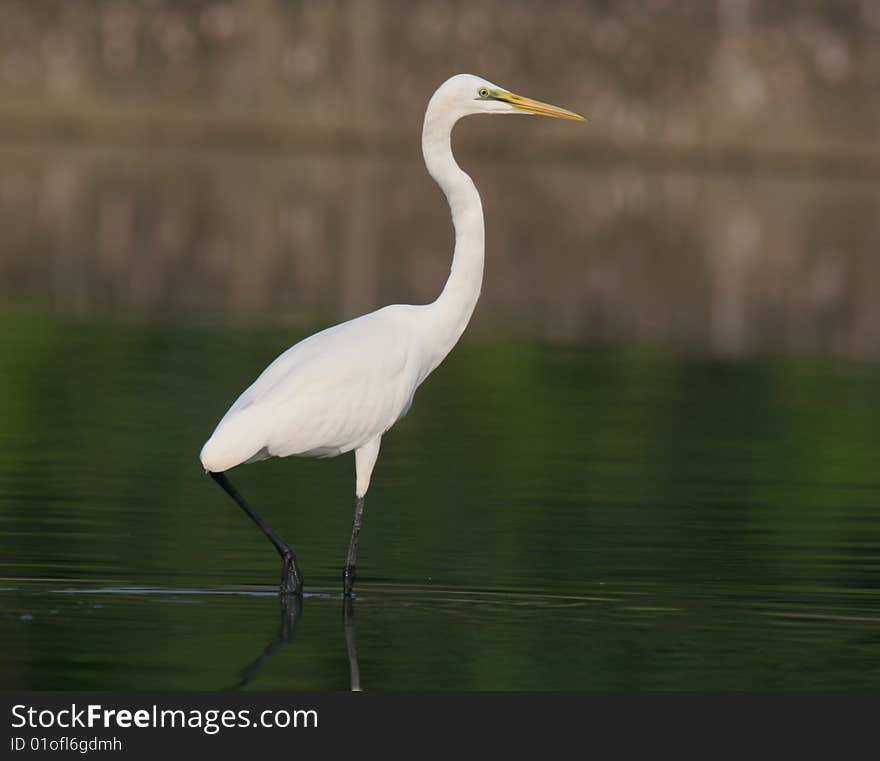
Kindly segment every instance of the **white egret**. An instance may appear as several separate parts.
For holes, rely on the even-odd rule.
[[[484,265],[484,221],[480,196],[471,178],[458,166],[451,149],[451,132],[458,119],[471,114],[532,114],[582,121],[583,117],[567,110],[517,95],[479,77],[461,73],[450,78],[435,91],[427,106],[422,133],[422,151],[427,170],[443,191],[450,206],[456,239],[450,275],[440,296],[427,305],[391,305],[327,329],[300,341],[276,358],[230,407],[200,452],[201,464],[262,530],[282,557],[282,593],[302,594],[302,576],[295,552],[248,504],[224,474],[233,467],[271,457],[300,456],[330,457],[355,450],[356,500],[352,532],[343,573],[344,595],[352,594],[364,503],[383,434],[408,411],[417,388],[450,352],[466,328],[480,294]]]

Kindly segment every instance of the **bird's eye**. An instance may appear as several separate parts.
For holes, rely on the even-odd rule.
[[[490,93],[488,89],[486,88],[480,88],[478,92],[479,97],[484,99],[489,97]]]

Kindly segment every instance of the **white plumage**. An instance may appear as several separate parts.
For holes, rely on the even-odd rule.
[[[329,457],[355,450],[357,507],[345,578],[346,593],[351,592],[361,512],[383,434],[408,411],[417,388],[448,354],[464,331],[479,297],[483,272],[484,224],[480,197],[471,179],[458,166],[451,151],[450,138],[453,125],[464,115],[479,113],[533,113],[571,119],[582,119],[572,112],[512,94],[479,77],[461,73],[441,84],[428,103],[421,142],[427,169],[448,198],[455,231],[455,248],[450,276],[441,295],[429,305],[392,305],[327,329],[302,340],[275,359],[230,407],[201,451],[201,463],[214,477],[238,465],[275,456],[304,456]],[[247,505],[225,478],[216,478],[262,528],[284,558],[296,556]],[[281,586],[297,593],[301,588],[301,574],[296,566],[292,583]]]
[[[424,307],[394,305],[327,329],[301,341],[276,358],[230,408],[201,452],[202,463],[207,470],[217,472],[271,456],[334,456],[359,448],[386,431],[407,411],[417,386],[425,376],[426,358],[418,332],[422,324],[417,315]]]

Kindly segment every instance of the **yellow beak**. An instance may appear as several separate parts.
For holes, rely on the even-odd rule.
[[[506,92],[497,92],[495,98],[508,103],[517,109],[528,113],[556,118],[579,121],[585,121],[584,117],[569,110],[512,93]]]

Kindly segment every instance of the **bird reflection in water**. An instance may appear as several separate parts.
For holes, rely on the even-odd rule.
[[[240,690],[249,685],[256,677],[266,662],[275,656],[287,645],[293,641],[297,625],[303,611],[303,599],[300,595],[280,594],[280,624],[276,636],[270,641],[261,654],[244,668],[238,681],[227,689]],[[350,691],[361,691],[359,666],[357,657],[354,618],[354,602],[350,596],[345,596],[343,600],[342,615],[343,629],[349,666],[350,682]]]
[[[350,691],[361,691],[360,675],[356,649],[356,641],[354,619],[354,604],[352,598],[347,595],[343,597],[343,626],[345,637],[350,676]]]

